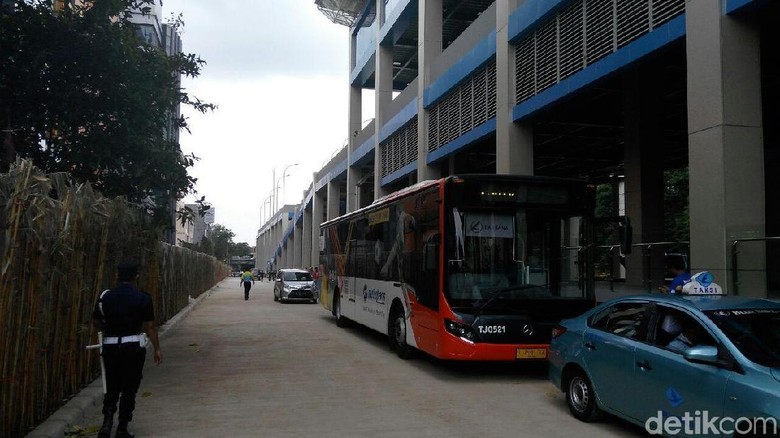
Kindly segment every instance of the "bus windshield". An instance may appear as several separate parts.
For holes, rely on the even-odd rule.
[[[577,262],[581,217],[544,209],[515,207],[516,208],[468,209],[452,208],[448,217],[453,231],[453,239],[447,250],[448,262],[445,285],[445,294],[453,307],[481,309],[490,303],[500,300],[529,300],[568,297],[583,298],[585,293],[578,278]]]

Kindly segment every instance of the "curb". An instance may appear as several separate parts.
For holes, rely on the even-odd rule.
[[[102,381],[99,377],[78,393],[33,430],[27,434],[24,438],[64,438],[66,433],[75,426],[83,424],[86,417],[97,407],[102,405],[103,395]],[[190,298],[188,305],[158,328],[158,334],[161,339],[165,338],[166,333],[180,322],[202,301],[218,289],[222,280],[210,289],[204,292],[197,298]]]

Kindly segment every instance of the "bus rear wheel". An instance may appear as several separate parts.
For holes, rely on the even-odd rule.
[[[408,359],[412,357],[414,352],[413,347],[409,346],[406,341],[407,330],[406,319],[402,309],[396,308],[391,317],[389,336],[391,347],[401,359]]]

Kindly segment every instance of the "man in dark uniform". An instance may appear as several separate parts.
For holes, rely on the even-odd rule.
[[[135,397],[141,382],[146,353],[146,335],[153,345],[155,363],[160,364],[162,359],[151,296],[145,292],[135,288],[133,283],[138,276],[139,264],[132,262],[123,262],[117,268],[119,286],[102,292],[93,310],[93,323],[103,334],[102,358],[104,362],[106,383],[106,392],[103,403],[104,422],[98,434],[98,438],[110,438],[113,421],[113,417],[119,403],[118,425],[115,437],[121,438],[134,437],[127,430],[128,423],[132,420],[135,403]]]

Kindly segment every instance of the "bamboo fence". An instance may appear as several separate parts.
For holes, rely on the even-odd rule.
[[[120,198],[107,199],[87,185],[73,183],[66,174],[44,174],[29,161],[19,160],[7,174],[0,175],[0,338],[0,437],[20,437],[39,424],[101,374],[97,350],[86,350],[85,346],[96,342],[97,334],[91,323],[92,308],[100,292],[115,285],[117,264],[124,260],[136,260],[142,265],[138,287],[148,292],[154,300],[158,325],[165,322],[188,304],[190,297],[198,297],[227,275],[230,268],[210,256],[160,242],[138,207]]]

